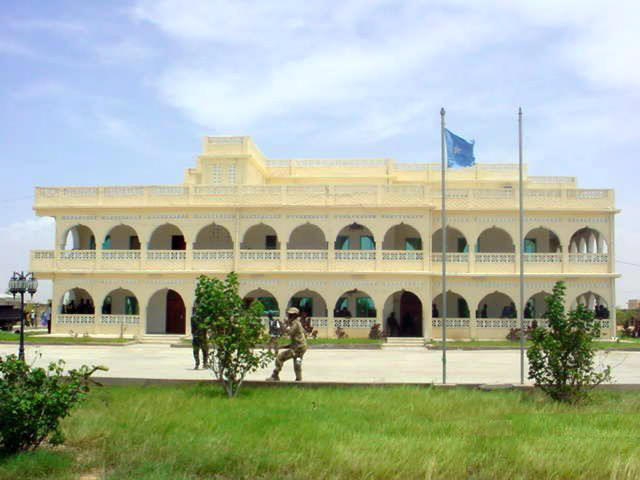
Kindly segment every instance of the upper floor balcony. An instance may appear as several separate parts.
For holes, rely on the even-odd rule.
[[[36,210],[76,208],[141,208],[207,206],[215,207],[286,206],[304,206],[335,207],[354,206],[379,207],[419,207],[440,208],[442,194],[440,190],[431,188],[427,184],[325,185],[187,185],[76,187],[36,187],[34,206]],[[614,209],[614,191],[607,189],[586,189],[568,188],[554,184],[531,183],[524,191],[525,210],[601,210],[609,211]],[[447,208],[453,210],[514,210],[519,208],[519,197],[517,188],[457,188],[453,183],[447,190]]]

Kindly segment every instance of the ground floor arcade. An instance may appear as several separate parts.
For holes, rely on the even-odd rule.
[[[338,327],[352,337],[366,337],[374,324],[379,324],[389,336],[440,338],[444,309],[440,277],[421,275],[328,275],[288,274],[274,275],[240,275],[240,294],[249,302],[256,300],[263,304],[265,312],[280,317],[289,306],[296,306],[310,317],[313,326],[321,337],[334,337]],[[196,279],[193,275],[167,275],[63,276],[54,279],[53,312],[53,332],[57,333],[142,335],[149,334],[190,334],[190,317]],[[448,279],[447,300],[447,338],[503,339],[510,329],[518,326],[519,287],[517,278],[456,276]],[[579,303],[595,311],[601,320],[604,337],[615,336],[615,323],[611,317],[609,306],[614,304],[613,278],[563,278],[567,286],[567,307],[574,307]],[[524,314],[527,324],[542,323],[546,307],[545,299],[557,279],[528,277],[525,284],[526,305]]]

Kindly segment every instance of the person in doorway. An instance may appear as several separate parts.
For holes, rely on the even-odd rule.
[[[485,303],[482,308],[480,314],[480,318],[488,318],[488,305]]]
[[[200,365],[200,352],[202,357],[202,362],[203,368],[208,368],[208,357],[209,351],[208,347],[207,332],[200,322],[196,314],[196,306],[195,304],[192,310],[191,322],[192,342],[193,354],[195,362],[195,370],[199,369]]]
[[[278,350],[278,340],[281,335],[281,326],[279,320],[273,316],[273,312],[269,311],[267,315],[268,317],[268,328],[270,339],[268,346],[268,350],[274,352],[277,356]]]
[[[432,303],[432,318],[439,318],[439,315],[440,317],[439,311],[435,303]]]
[[[287,310],[286,330],[291,340],[288,345],[284,346],[282,351],[277,355],[275,362],[275,367],[272,374],[266,381],[280,381],[279,374],[285,361],[293,358],[295,377],[296,381],[302,381],[302,359],[307,349],[307,345],[304,330],[300,321],[300,313],[298,308],[292,307]]]
[[[399,325],[398,321],[395,316],[395,312],[392,311],[388,317],[387,320],[387,327],[389,336],[390,336],[394,337],[399,336]]]
[[[410,334],[413,332],[414,328],[414,324],[413,319],[410,313],[406,312],[402,319],[401,326],[402,331],[405,335]]]

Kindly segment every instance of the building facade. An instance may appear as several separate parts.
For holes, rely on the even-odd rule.
[[[243,297],[260,301],[278,316],[293,304],[308,312],[320,336],[334,336],[338,326],[352,336],[367,336],[373,323],[381,324],[393,335],[440,338],[442,303],[440,274],[442,266],[440,164],[399,163],[389,159],[325,160],[321,159],[267,160],[249,137],[205,137],[195,168],[187,169],[183,184],[166,186],[38,187],[35,192],[35,214],[56,219],[55,249],[31,251],[31,268],[39,277],[53,280],[53,333],[189,334],[195,282],[200,274],[222,277],[231,270],[238,273]],[[519,300],[518,203],[518,166],[509,164],[483,164],[447,172],[448,243],[447,248],[448,338],[501,339],[517,324],[515,306]],[[525,174],[525,318],[540,323],[545,310],[545,297],[558,279],[566,282],[569,307],[580,302],[599,312],[603,336],[615,336],[614,191],[579,189],[574,177],[536,177]]]

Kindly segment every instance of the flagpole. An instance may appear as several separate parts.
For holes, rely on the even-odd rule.
[[[441,162],[442,166],[441,181],[442,182],[441,189],[442,198],[441,213],[442,245],[442,314],[442,340],[443,344],[442,355],[442,378],[443,384],[446,384],[446,373],[447,353],[446,334],[447,312],[447,293],[446,274],[447,252],[447,227],[446,204],[446,176],[445,153],[445,109],[441,108],[440,112],[441,118]]]
[[[524,385],[524,371],[525,341],[524,314],[524,268],[525,240],[523,235],[524,221],[523,194],[523,152],[522,129],[522,108],[519,106],[518,115],[519,158],[519,242],[520,246],[519,283],[520,303],[519,307],[520,325],[520,383]]]

